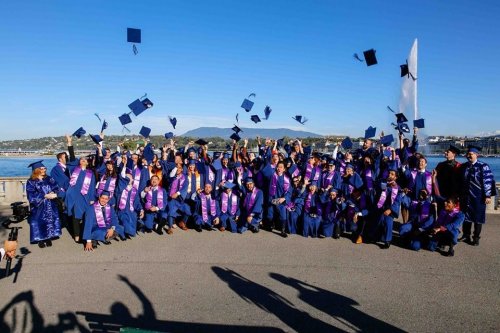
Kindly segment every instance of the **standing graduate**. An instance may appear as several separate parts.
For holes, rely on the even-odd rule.
[[[187,187],[188,183],[185,175],[183,172],[183,164],[178,164],[171,172],[171,177],[169,181],[170,186],[168,190],[168,226],[171,231],[176,219],[179,219],[178,224],[182,230],[187,230],[186,224],[191,214],[191,210],[189,206],[186,202],[187,194]]]
[[[281,237],[287,237],[286,229],[287,219],[286,205],[291,202],[292,187],[289,176],[285,172],[285,165],[283,161],[278,162],[270,181],[268,200],[269,208],[267,212],[267,220],[269,224],[269,228],[272,229],[275,225],[275,221],[279,219],[279,226],[281,230]]]
[[[461,191],[460,207],[465,216],[465,220],[463,224],[463,235],[460,240],[478,247],[483,224],[486,222],[486,205],[490,204],[492,199],[497,194],[493,174],[488,164],[478,160],[480,149],[479,147],[472,146],[468,148],[467,157],[467,162],[461,165],[461,170],[462,180],[461,185],[462,193]],[[474,224],[474,232],[471,239],[472,224]]]
[[[52,239],[58,238],[61,234],[61,229],[57,204],[56,199],[59,192],[59,187],[54,179],[47,175],[47,169],[40,160],[29,165],[32,169],[32,174],[26,185],[26,191],[30,207],[30,214],[28,218],[28,222],[30,226],[30,243],[37,243],[40,248],[48,247],[52,246]]]
[[[126,236],[135,237],[137,229],[138,216],[141,220],[144,216],[144,210],[140,201],[140,195],[137,189],[133,186],[134,180],[130,169],[122,168],[122,174],[125,174],[125,177],[120,177],[119,185],[117,191],[117,214],[120,224],[124,229],[124,233]]]
[[[104,168],[97,184],[96,196],[99,197],[103,190],[107,190],[110,194],[110,199],[109,203],[113,208],[116,204],[115,191],[118,184],[118,176],[115,164],[113,160],[109,159],[104,164]]]
[[[460,194],[460,183],[461,179],[460,170],[460,163],[455,159],[460,153],[460,149],[452,145],[450,145],[448,149],[444,152],[445,161],[439,162],[435,169],[437,173],[437,177],[436,181],[440,191],[440,195],[446,198],[453,196],[458,197]]]

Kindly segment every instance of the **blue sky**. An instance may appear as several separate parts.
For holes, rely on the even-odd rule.
[[[399,65],[405,61],[414,39],[418,37],[418,111],[426,120],[426,134],[472,135],[500,130],[500,72],[499,1],[373,1],[228,1],[4,1],[0,4],[1,30],[0,76],[2,80],[0,112],[0,140],[31,138],[69,133],[82,125],[89,133],[95,133],[101,128],[94,112],[109,121],[109,134],[120,134],[122,129],[117,117],[128,110],[127,105],[147,92],[155,106],[133,120],[129,128],[136,134],[142,125],[151,126],[153,135],[173,130],[168,121],[168,114],[178,118],[177,135],[200,126],[232,127],[236,113],[240,113],[240,125],[267,128],[285,127],[327,134],[361,136],[370,124],[389,132],[392,117],[385,106],[398,106],[402,80],[399,76]],[[240,106],[243,99],[252,92],[256,94],[254,112],[261,114],[267,104],[274,110],[268,121],[254,125]],[[378,65],[369,67],[353,59],[352,54],[371,48],[377,49]],[[126,42],[126,27],[142,28],[142,42],[138,44],[139,54],[133,55],[132,45]],[[290,118],[298,113],[310,119],[303,127]]]

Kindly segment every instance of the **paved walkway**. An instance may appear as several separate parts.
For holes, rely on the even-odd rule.
[[[29,229],[25,221],[20,232],[21,257],[13,262],[14,272],[10,277],[0,279],[0,332],[58,332],[69,331],[118,332],[121,326],[136,327],[163,332],[310,332],[362,331],[367,332],[500,332],[500,279],[499,275],[500,231],[500,215],[490,215],[479,248],[460,243],[453,258],[426,251],[414,252],[393,245],[388,251],[371,244],[354,245],[347,239],[305,239],[297,235],[284,239],[273,233],[265,232],[239,235],[216,231],[200,233],[177,231],[172,235],[141,234],[132,240],[100,246],[94,253],[84,253],[83,248],[72,241],[66,232],[51,248],[41,249],[29,243]],[[0,228],[0,239],[6,239],[7,230]],[[5,265],[2,261],[0,273],[3,278]]]

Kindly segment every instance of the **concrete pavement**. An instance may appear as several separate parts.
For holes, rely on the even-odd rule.
[[[308,239],[293,235],[285,239],[274,233],[262,231],[258,234],[246,233],[242,235],[216,231],[198,233],[192,230],[185,232],[177,229],[173,235],[141,234],[134,239],[101,246],[92,253],[85,253],[82,246],[74,243],[66,232],[51,248],[41,249],[29,243],[29,227],[25,221],[19,239],[21,257],[13,262],[14,272],[10,277],[0,279],[0,332],[42,332],[46,331],[117,332],[124,326],[167,332],[329,332],[343,331],[388,332],[408,331],[413,332],[491,332],[500,330],[500,292],[499,263],[500,215],[490,215],[479,248],[460,243],[456,248],[456,256],[451,258],[424,250],[415,252],[395,246],[385,251],[372,244],[354,245],[347,239]],[[6,229],[0,229],[0,239],[6,239]],[[2,261],[0,275],[5,266]]]

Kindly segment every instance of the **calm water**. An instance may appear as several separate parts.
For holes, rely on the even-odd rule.
[[[26,167],[31,163],[43,159],[43,162],[50,172],[51,168],[57,163],[55,157],[47,156],[43,157],[0,157],[0,177],[19,176],[24,176],[28,177],[31,173],[31,168]],[[491,157],[487,158],[479,158],[484,162],[488,163],[493,171],[496,181],[500,183],[500,158]],[[439,162],[444,160],[445,158],[433,156],[428,158],[428,169],[430,170],[434,168]],[[466,161],[465,157],[457,159],[462,163]]]

